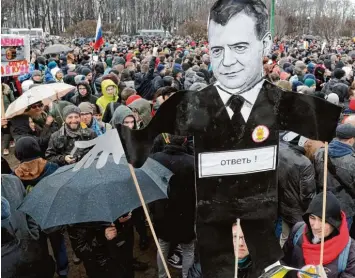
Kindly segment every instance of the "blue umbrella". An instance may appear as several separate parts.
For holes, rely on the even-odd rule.
[[[132,210],[141,206],[131,174],[128,167],[122,158],[119,165],[114,163],[112,156],[110,156],[106,165],[102,169],[97,169],[94,162],[87,170],[83,168],[76,172],[72,171],[75,164],[59,168],[56,172],[40,181],[28,195],[18,209],[24,212],[32,217],[42,229],[63,225],[87,222],[93,222],[100,221],[112,223],[119,217]],[[143,194],[146,204],[159,199],[163,199],[167,198],[167,190],[168,182],[172,174],[170,171],[153,159],[148,159],[141,169],[134,169]]]

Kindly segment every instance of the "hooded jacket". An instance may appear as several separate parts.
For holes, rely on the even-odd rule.
[[[324,261],[331,259],[331,262],[324,263],[324,268],[328,278],[349,278],[354,277],[355,271],[355,243],[353,239],[350,239],[345,216],[340,210],[339,203],[332,193],[327,193],[326,218],[326,222],[334,227],[333,233],[325,239]],[[303,217],[304,218],[304,222],[297,223],[293,228],[287,241],[283,248],[285,256],[282,261],[288,266],[292,267],[301,268],[306,265],[307,257],[308,255],[308,261],[313,257],[317,259],[312,265],[317,265],[319,262],[319,254],[314,250],[320,250],[320,244],[311,244],[313,236],[309,222],[309,215],[313,214],[319,217],[322,215],[322,202],[323,194],[318,194],[312,201],[307,211]],[[340,253],[344,248],[342,247],[350,241],[350,245],[348,257],[345,270],[340,273],[338,267],[338,262]],[[296,244],[294,244],[294,237],[299,229],[304,229]],[[298,277],[296,273],[291,273],[286,277]],[[331,258],[335,256],[335,260]]]
[[[133,117],[135,123],[133,129],[136,129],[136,122],[134,114],[131,109],[130,110],[127,106],[121,105],[115,110],[115,111],[112,118],[111,123],[115,126],[119,124],[123,124],[125,118],[126,118],[129,116]]]
[[[338,143],[345,144],[334,139],[329,145],[328,175],[327,187],[338,199],[341,205],[341,208],[345,213],[347,217],[351,217],[355,215],[355,155],[354,151],[344,152],[344,148]],[[316,174],[317,188],[320,192],[323,188],[324,155],[324,148],[320,148],[316,153],[314,162]],[[330,163],[334,164],[336,174],[341,180],[343,184],[342,185],[329,171]],[[350,145],[347,149],[351,149]],[[334,142],[340,142],[335,144]]]
[[[143,99],[137,99],[127,106],[134,112],[136,111],[141,119],[143,125],[138,127],[139,128],[143,128],[147,126],[151,120],[152,119],[151,110],[151,105],[147,100]]]
[[[95,92],[93,93],[96,95],[102,95],[102,86],[101,88],[102,77],[104,74],[104,64],[101,62],[97,62],[99,63],[96,63],[94,70],[93,80]]]
[[[279,209],[282,219],[291,225],[291,226],[302,220],[302,216],[307,209],[309,204],[316,193],[315,172],[311,161],[305,156],[305,152],[303,148],[290,143],[287,145],[280,145],[279,154],[278,179],[279,201]]]
[[[95,105],[98,99],[99,98],[93,95],[92,94],[91,86],[86,82],[84,80],[77,85],[77,92],[70,100],[70,102],[77,106],[78,106],[83,102],[89,102]],[[84,96],[82,96],[79,92],[79,85],[84,85],[87,90],[87,94]]]
[[[321,92],[325,93],[327,95],[331,94],[329,93],[334,93],[338,95],[339,99],[339,100],[342,104],[348,97],[348,93],[349,87],[345,84],[341,82],[342,81],[336,78],[332,78],[329,82],[325,84]]]
[[[189,89],[194,82],[194,77],[196,74],[196,72],[191,69],[190,69],[186,72],[185,76],[184,87],[185,90],[189,90]]]
[[[103,115],[107,106],[110,102],[117,102],[118,98],[118,88],[117,86],[112,80],[108,79],[107,80],[103,80],[101,84],[103,96],[99,98],[96,102],[96,103],[100,108]],[[107,92],[107,87],[109,87],[110,86],[114,86],[115,90],[115,91],[114,95],[108,95]]]

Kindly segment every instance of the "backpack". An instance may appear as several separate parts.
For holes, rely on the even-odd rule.
[[[351,242],[351,238],[349,235],[349,240],[346,246],[340,254],[339,253],[338,260],[338,273],[340,273],[344,272],[346,268],[350,250]],[[294,236],[293,241],[293,245],[296,246],[303,233],[304,228],[305,224],[303,223],[297,230]]]

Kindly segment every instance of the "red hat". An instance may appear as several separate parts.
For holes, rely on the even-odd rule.
[[[136,100],[139,99],[143,98],[142,97],[138,95],[132,95],[128,97],[126,101],[126,105],[128,105],[132,103]]]

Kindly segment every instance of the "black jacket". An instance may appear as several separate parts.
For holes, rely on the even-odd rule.
[[[149,69],[147,73],[144,76],[140,85],[137,89],[137,93],[144,98],[148,100],[152,100],[155,92],[154,89],[154,84],[153,79],[157,76],[155,75],[154,74],[156,57],[153,56],[149,64]]]
[[[355,152],[353,154],[335,158],[328,158],[328,172],[327,189],[333,193],[338,199],[341,205],[341,208],[345,213],[347,217],[351,217],[355,215]],[[316,151],[314,164],[315,164],[316,177],[317,189],[319,193],[323,190],[324,156],[324,147]],[[335,166],[336,174],[341,180],[344,184],[340,184],[340,182],[330,173],[329,169],[330,162]],[[343,186],[346,185],[346,188]]]
[[[64,125],[61,129],[51,135],[49,142],[48,147],[45,154],[46,159],[51,162],[58,164],[60,166],[66,165],[65,156],[70,154],[74,147],[75,141],[87,141],[93,139],[97,137],[94,131],[88,128],[81,129],[81,134],[76,138],[70,137],[68,134],[67,136]],[[74,155],[77,159],[78,162],[90,149],[78,149]]]
[[[91,278],[129,278],[134,277],[132,265],[133,253],[133,227],[130,220],[124,224],[120,224],[116,220],[117,237],[109,241],[105,236],[105,230],[109,225],[96,222],[76,224],[68,226],[68,232],[72,247],[76,255],[83,261],[87,275]]]
[[[90,103],[95,105],[98,98],[92,94],[91,86],[86,82],[80,82],[77,86],[77,91],[75,95],[70,99],[70,102],[77,106],[78,106],[83,102],[90,102]],[[78,89],[79,85],[82,85],[86,87],[87,91],[87,95],[83,96],[80,94]]]
[[[305,156],[304,149],[300,147],[292,145],[285,146],[280,144],[279,154],[278,175],[278,180],[279,212],[283,220],[292,225],[293,225],[302,220],[302,216],[307,209],[310,202],[315,195],[316,191],[315,174],[313,166],[310,160]]]
[[[182,146],[172,145],[169,144],[165,146],[163,151],[151,155],[151,157],[170,170],[174,174],[169,182],[168,195],[169,199],[155,202],[153,211],[154,224],[158,237],[166,241],[178,243],[190,243],[195,237],[195,207],[196,205],[195,196],[194,160],[193,156],[187,154],[186,148]]]
[[[29,116],[25,114],[22,114],[11,119],[11,124],[12,134],[16,142],[17,141],[23,137],[29,136],[35,138],[35,139],[38,143],[41,149],[43,156],[48,146],[52,131],[50,126],[44,125],[43,129],[39,128],[41,127],[36,126],[36,130],[34,132],[29,126]]]

